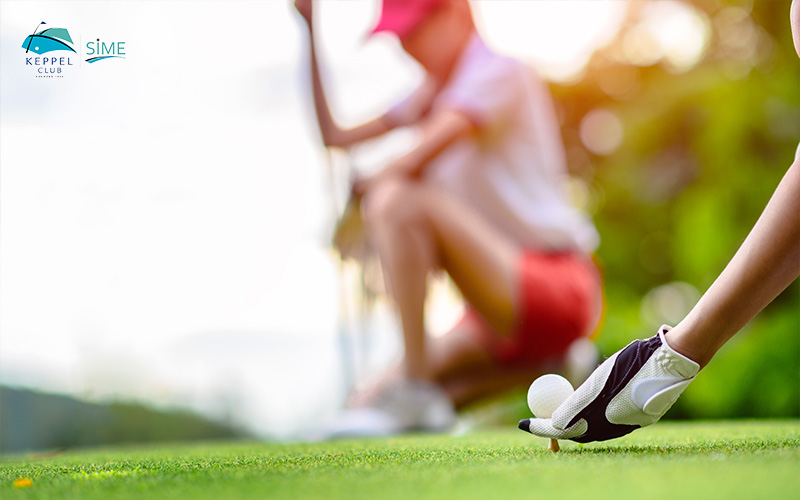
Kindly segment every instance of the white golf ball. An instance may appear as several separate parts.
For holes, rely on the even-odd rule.
[[[562,376],[555,374],[546,374],[536,379],[531,385],[528,391],[527,396],[528,405],[534,416],[541,418],[550,418],[552,414],[574,391],[570,382]]]

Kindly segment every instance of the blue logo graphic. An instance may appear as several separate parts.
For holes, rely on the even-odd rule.
[[[26,49],[26,53],[33,52],[40,55],[52,51],[64,50],[76,53],[72,46],[73,42],[67,29],[63,28],[52,28],[46,29],[38,33],[36,31],[46,22],[41,22],[36,28],[33,33],[25,38],[22,47]]]

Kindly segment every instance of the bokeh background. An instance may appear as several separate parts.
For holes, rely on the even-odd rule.
[[[331,251],[329,243],[349,171],[375,169],[409,143],[403,130],[347,153],[328,154],[321,148],[311,107],[305,33],[289,1],[235,1],[26,2],[2,0],[0,8],[0,451],[63,447],[101,442],[245,436],[301,440],[304,430],[338,410],[349,384],[379,368],[399,352],[398,328],[386,303],[379,297],[368,314],[361,311],[357,274]],[[800,63],[793,49],[788,20],[790,0],[526,1],[473,0],[479,30],[493,48],[524,60],[547,79],[556,100],[572,176],[570,190],[576,204],[593,214],[603,239],[597,255],[605,276],[606,314],[595,341],[608,356],[634,338],[649,336],[662,323],[677,323],[712,282],[741,243],[792,160],[800,138]],[[800,417],[800,290],[796,282],[723,349],[670,412],[669,418]],[[422,73],[389,36],[365,37],[377,15],[377,3],[369,0],[321,0],[317,16],[325,82],[336,117],[349,126],[376,115],[419,84]],[[69,29],[78,46],[94,37],[126,42],[127,58],[82,66],[62,79],[36,79],[25,66],[22,41],[39,21]],[[428,320],[432,334],[443,331],[460,311],[451,287],[438,282]],[[514,393],[501,401],[512,420],[525,410],[524,398]]]

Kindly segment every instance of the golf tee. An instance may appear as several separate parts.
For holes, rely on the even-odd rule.
[[[548,449],[553,452],[558,452],[560,449],[557,439],[551,439],[553,438],[549,439],[549,444]]]

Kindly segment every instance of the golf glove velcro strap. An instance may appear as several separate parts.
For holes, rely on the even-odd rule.
[[[529,419],[520,422],[520,428],[538,436],[559,439],[570,439],[577,442],[603,441],[625,435],[636,429],[656,422],[668,411],[700,369],[698,364],[670,348],[664,336],[671,327],[663,325],[656,336],[646,340],[636,340],[601,364],[592,374],[553,414],[551,419]]]

